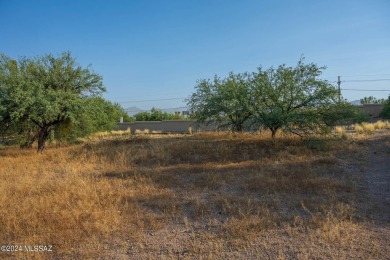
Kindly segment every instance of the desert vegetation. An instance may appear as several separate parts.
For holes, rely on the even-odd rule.
[[[301,136],[316,133],[327,133],[329,129],[338,125],[347,125],[353,122],[361,122],[367,119],[364,114],[351,104],[341,99],[336,88],[327,81],[319,78],[326,67],[320,67],[313,63],[305,64],[303,56],[294,67],[288,67],[284,64],[274,68],[264,69],[260,66],[256,72],[235,73],[231,72],[228,77],[222,78],[215,74],[214,80],[204,79],[198,81],[194,92],[188,99],[187,104],[194,118],[203,123],[214,123],[222,127],[230,126],[232,130],[240,132],[251,130],[255,127],[262,127],[270,130],[274,139],[278,132],[292,133]]]
[[[188,119],[178,113],[173,114],[165,112],[162,111],[155,108],[152,108],[151,111],[140,112],[134,115],[134,120],[137,121],[153,121],[172,120],[183,120]]]
[[[104,99],[100,95],[107,89],[103,86],[102,77],[95,73],[90,67],[84,68],[79,65],[69,52],[64,52],[59,57],[50,54],[30,58],[22,57],[16,60],[0,53],[0,139],[18,143],[25,148],[31,148],[34,143],[38,143],[37,149],[42,152],[48,140],[76,141],[80,137],[87,136],[95,132],[110,130],[114,128],[120,117],[124,117],[127,122],[130,118],[120,105]]]
[[[192,258],[196,259],[247,258],[385,258],[387,241],[370,229],[369,209],[362,207],[358,171],[367,148],[369,133],[349,134],[347,139],[340,136],[346,133],[340,130],[334,137],[313,136],[307,139],[285,134],[274,140],[269,133],[255,134],[227,132],[199,133],[188,135],[163,135],[142,133],[134,135],[127,131],[97,134],[79,144],[58,147],[54,144],[49,145],[45,153],[11,147],[0,148],[0,241],[4,244],[29,245],[53,245],[53,253],[0,252],[1,257],[78,258]],[[388,131],[376,129],[386,137],[388,143]]]
[[[82,68],[68,52],[56,57],[51,55],[14,60],[4,55],[0,55],[0,133],[2,137],[0,152],[0,243],[24,249],[18,252],[1,249],[1,257],[22,258],[95,258],[120,259],[191,258],[195,259],[256,258],[311,258],[385,258],[389,243],[388,229],[382,220],[388,218],[385,196],[381,182],[370,179],[369,163],[376,162],[373,176],[380,179],[382,171],[388,169],[384,158],[388,155],[389,135],[389,122],[362,123],[363,117],[357,109],[337,98],[337,89],[327,81],[318,79],[324,69],[312,63],[304,64],[303,58],[293,67],[281,66],[251,73],[231,74],[226,78],[200,81],[187,101],[193,116],[200,122],[214,122],[221,126],[230,126],[231,132],[201,132],[178,135],[164,134],[146,129],[133,131],[113,131],[116,121],[126,113],[119,105],[103,99],[101,95],[105,90],[101,77],[89,68]],[[141,120],[161,120],[169,115],[155,109],[150,113],[137,114]],[[29,247],[46,246],[52,252],[28,252]],[[37,149],[40,153],[20,147]],[[377,211],[384,217],[377,218]]]

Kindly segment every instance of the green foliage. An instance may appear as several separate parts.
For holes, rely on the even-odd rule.
[[[337,89],[326,81],[318,79],[326,67],[318,67],[315,63],[304,64],[304,58],[301,58],[295,67],[280,66],[276,69],[272,68],[264,70],[260,67],[257,72],[251,73],[236,74],[230,73],[228,77],[224,79],[215,76],[214,80],[199,80],[195,88],[196,90],[187,101],[191,112],[199,122],[216,122],[221,126],[229,124],[233,126],[234,130],[241,131],[244,127],[262,126],[270,129],[273,137],[279,129],[300,135],[316,132],[327,133],[337,123],[357,120],[360,121],[362,114],[356,109],[343,102],[338,104],[337,100],[338,94]]]
[[[386,101],[385,103],[384,101],[384,107],[381,113],[381,117],[385,119],[390,119],[390,95]]]
[[[135,117],[133,117],[129,116],[127,112],[123,110],[125,114],[122,115],[124,123],[125,122],[134,122],[136,120]]]
[[[190,111],[199,122],[217,122],[220,126],[229,125],[233,126],[234,130],[238,131],[242,131],[245,123],[249,120],[252,115],[252,112],[250,104],[249,79],[249,75],[245,73],[243,74],[238,74],[230,73],[228,77],[223,80],[216,75],[213,81],[207,80],[200,80],[195,88],[196,88],[196,92],[187,100]]]
[[[359,123],[367,121],[369,119],[367,114],[357,107],[347,102],[339,102],[328,108],[323,110],[319,113],[324,123],[328,126],[333,127],[337,125],[349,125],[355,123]]]
[[[119,121],[120,117],[126,118],[127,114],[120,105],[106,100],[100,97],[83,98],[83,111],[79,116],[77,121],[73,120],[67,120],[57,125],[55,129],[55,139],[64,140],[74,142],[77,138],[89,135],[95,132],[113,130]]]
[[[141,112],[136,114],[135,116],[135,120],[138,121],[153,121],[172,120],[180,120],[187,119],[185,118],[179,114],[171,114],[166,112],[162,112],[162,111],[155,108],[152,108],[150,112]]]
[[[378,99],[372,96],[368,96],[370,97],[365,97],[361,99],[360,98],[360,103],[363,104],[382,104],[386,102],[386,99]]]
[[[251,87],[252,93],[252,102],[254,109],[254,115],[255,121],[271,130],[273,138],[279,128],[299,135],[326,128],[326,123],[321,116],[322,112],[333,107],[336,103],[337,92],[336,88],[331,85],[326,81],[318,79],[325,67],[319,67],[313,63],[305,65],[302,58],[294,68],[281,65],[277,69],[271,68],[267,70],[258,69],[258,72],[254,74]]]
[[[83,68],[79,66],[69,52],[65,52],[59,57],[55,57],[49,54],[41,57],[29,58],[23,57],[16,61],[4,55],[0,55],[0,115],[1,125],[5,124],[9,125],[8,130],[12,128],[22,128],[18,134],[22,136],[26,136],[26,146],[31,146],[34,141],[38,139],[38,150],[42,151],[49,136],[51,131],[59,125],[67,122],[74,124],[79,121],[86,109],[85,99],[100,95],[105,89],[102,84],[102,77],[94,73],[89,68]]]

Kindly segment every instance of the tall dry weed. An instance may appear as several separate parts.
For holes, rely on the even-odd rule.
[[[89,172],[98,170],[98,158],[88,159],[81,157],[75,160],[67,150],[56,150],[52,149],[43,154],[38,154],[34,152],[11,150],[7,155],[7,151],[2,153],[0,163],[0,202],[2,206],[0,210],[0,241],[5,244],[30,245],[52,245],[54,252],[58,255],[72,255],[76,252],[87,257],[96,255],[98,247],[110,240],[113,234],[130,231],[134,238],[138,232],[134,226],[129,229],[129,223],[135,225],[140,222],[133,214],[138,214],[140,219],[143,217],[139,208],[133,203],[124,202],[123,197],[119,196],[124,184],[112,183],[101,179],[98,175],[94,175]],[[132,194],[129,190],[126,194]],[[128,211],[132,211],[130,216]]]
[[[372,133],[375,131],[375,125],[371,123],[362,123],[362,125],[364,132],[371,134]]]

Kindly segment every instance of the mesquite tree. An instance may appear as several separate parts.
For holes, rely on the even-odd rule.
[[[83,68],[79,66],[69,52],[64,52],[59,58],[49,54],[41,57],[29,58],[23,57],[16,61],[4,55],[0,55],[0,123],[5,123],[25,126],[24,132],[28,133],[27,142],[29,147],[36,139],[38,142],[38,151],[43,151],[47,140],[51,131],[60,123],[71,120],[76,121],[83,110],[83,100],[100,94],[105,90],[102,83],[102,77],[91,71],[89,67]]]
[[[228,125],[232,126],[234,131],[242,131],[244,125],[250,118],[252,114],[250,107],[249,99],[250,95],[248,85],[248,74],[238,74],[230,73],[228,77],[223,79],[216,76],[213,81],[204,79],[199,81],[196,87],[196,92],[191,95],[187,101],[191,112],[199,122],[215,122],[220,126],[224,126]]]
[[[279,129],[283,129],[296,134],[301,135],[309,131],[314,131],[328,126],[324,120],[324,115],[328,109],[336,105],[337,89],[325,80],[318,79],[325,67],[318,67],[315,63],[305,64],[302,57],[295,67],[286,67],[284,64],[275,69],[271,67],[267,70],[259,68],[257,72],[253,73],[253,79],[251,85],[252,99],[255,121],[271,130],[273,138]]]
[[[195,87],[196,91],[188,100],[188,106],[199,122],[216,121],[220,123],[227,122],[237,131],[242,131],[245,125],[256,126],[262,126],[270,129],[273,138],[280,129],[303,136],[308,133],[318,132],[318,130],[326,130],[337,122],[341,122],[352,115],[347,111],[353,111],[345,104],[337,101],[337,89],[326,81],[318,78],[325,68],[312,63],[304,65],[304,58],[301,58],[295,67],[280,66],[276,69],[272,68],[264,70],[260,67],[257,72],[251,73],[235,74],[231,73],[227,78],[222,79],[215,77],[213,81],[201,79]]]

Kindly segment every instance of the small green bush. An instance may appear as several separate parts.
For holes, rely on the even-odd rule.
[[[385,119],[390,119],[390,95],[384,104],[384,107],[381,113],[381,117]]]
[[[310,138],[304,139],[304,143],[307,148],[311,150],[323,151],[327,151],[329,150],[329,146],[328,142],[324,139],[312,137],[308,137]]]

